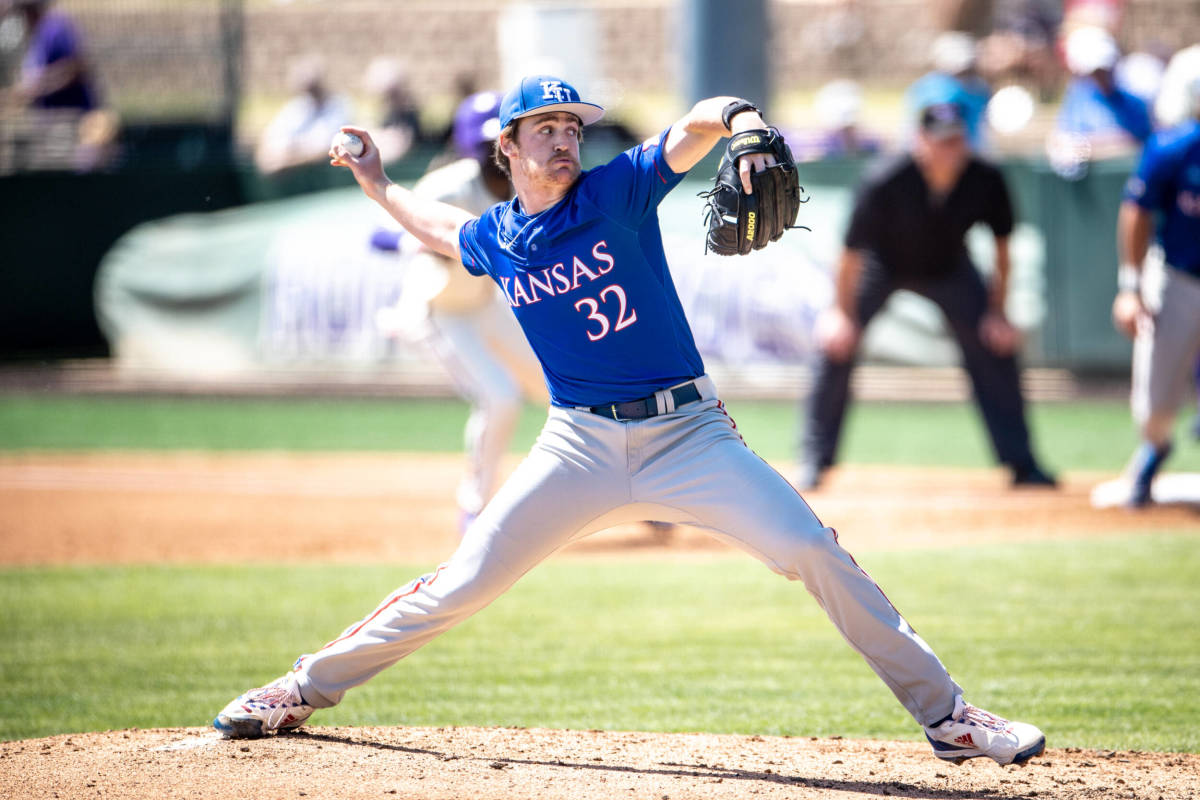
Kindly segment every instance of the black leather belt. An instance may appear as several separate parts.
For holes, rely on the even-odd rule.
[[[661,413],[668,413],[664,410],[660,412],[656,395],[652,395],[637,400],[604,404],[590,407],[581,407],[582,409],[601,416],[619,421],[634,421],[657,416]],[[702,399],[700,392],[693,381],[688,383],[669,389],[676,409],[682,406]]]

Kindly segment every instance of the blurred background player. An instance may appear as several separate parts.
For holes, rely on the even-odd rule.
[[[471,407],[464,434],[468,465],[457,491],[461,531],[473,520],[497,488],[503,459],[518,422],[524,398],[543,403],[548,399],[540,366],[492,280],[473,276],[459,265],[421,246],[408,263],[406,281],[396,318],[400,334],[428,345]],[[499,116],[500,95],[491,91],[472,94],[459,105],[453,120],[452,140],[457,159],[426,174],[413,189],[417,194],[459,207],[477,215],[512,195],[509,180],[492,159],[494,143],[500,131]],[[372,242],[379,249],[398,249],[402,244],[399,230],[377,230]]]
[[[1004,315],[1009,267],[1008,238],[1015,222],[1008,190],[998,169],[972,155],[966,137],[965,113],[956,103],[942,103],[922,109],[913,151],[890,162],[860,186],[835,278],[835,302],[817,321],[817,337],[820,346],[813,389],[808,399],[796,487],[801,490],[816,488],[824,471],[835,463],[854,363],[863,331],[895,289],[909,289],[939,305],[959,346],[997,458],[1011,470],[1013,486],[1055,486],[1055,479],[1040,468],[1031,449],[1015,356],[1020,336]],[[964,244],[964,233],[977,222],[987,223],[995,237],[995,265],[990,289],[985,285]]]
[[[1178,50],[1171,55],[1166,65],[1153,107],[1156,124],[1162,128],[1169,128],[1184,123],[1192,116],[1190,84],[1193,78],[1200,76],[1200,44],[1194,44]],[[1197,393],[1197,409],[1191,428],[1193,437],[1200,441],[1200,360],[1198,358],[1195,371],[1195,381]]]
[[[836,79],[823,85],[814,96],[814,113],[819,129],[788,131],[787,140],[795,158],[799,161],[815,161],[866,157],[877,154],[882,148],[882,140],[862,126],[863,99],[861,86],[851,79]]]
[[[363,79],[364,87],[377,103],[376,116],[378,124],[373,137],[389,162],[402,158],[414,145],[423,140],[419,110],[404,69],[397,59],[383,56],[371,60]]]
[[[1189,85],[1190,120],[1156,135],[1148,142],[1136,172],[1127,183],[1117,222],[1119,257],[1118,291],[1111,310],[1116,328],[1134,340],[1131,409],[1142,441],[1126,471],[1132,485],[1128,505],[1142,508],[1152,500],[1152,480],[1172,450],[1171,433],[1176,414],[1192,380],[1200,349],[1200,76],[1193,77]]]
[[[352,121],[353,110],[350,102],[345,96],[331,91],[327,83],[324,62],[319,56],[309,54],[299,58],[290,65],[287,82],[293,95],[275,115],[262,132],[255,152],[255,163],[261,173],[272,174],[297,165],[324,162],[330,142],[341,126]]]

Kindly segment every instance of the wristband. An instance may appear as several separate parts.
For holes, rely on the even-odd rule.
[[[724,107],[722,111],[722,121],[726,129],[731,131],[731,123],[732,119],[735,115],[744,111],[751,110],[761,115],[761,110],[748,100],[738,99],[731,102]]]
[[[1134,265],[1126,263],[1119,266],[1117,278],[1118,288],[1118,292],[1131,292],[1138,293],[1140,289],[1141,271]]]

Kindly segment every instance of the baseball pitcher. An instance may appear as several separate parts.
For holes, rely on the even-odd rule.
[[[471,406],[464,432],[467,465],[456,492],[461,534],[495,492],[502,473],[502,462],[519,421],[524,399],[544,403],[546,394],[539,365],[492,280],[469,274],[459,263],[423,246],[407,261],[408,287],[401,297],[398,313],[410,335],[424,342]],[[499,131],[500,93],[486,91],[470,95],[460,103],[454,118],[452,139],[458,158],[425,174],[413,188],[415,194],[480,214],[496,203],[511,197],[511,184],[491,157]]]
[[[523,79],[502,100],[496,157],[512,180],[516,196],[478,216],[418,196],[388,181],[368,132],[352,128],[367,144],[358,158],[335,146],[331,163],[351,169],[364,192],[431,249],[460,261],[468,272],[495,280],[542,365],[551,401],[546,423],[532,451],[470,526],[450,560],[387,597],[375,610],[316,653],[300,657],[289,673],[230,702],[213,723],[227,737],[256,737],[300,726],[315,709],[337,705],[346,693],[489,604],[535,565],[571,541],[615,524],[652,519],[696,525],[751,554],[780,575],[800,581],[928,735],[936,756],[951,762],[984,755],[1006,765],[1042,754],[1046,739],[1034,725],[1004,720],[968,704],[940,661],[786,480],[747,447],[706,374],[665,262],[656,206],[724,136],[741,143],[734,154],[744,195],[788,182],[761,181],[763,172],[781,167],[762,116],[751,102],[727,96],[702,100],[666,130],[599,167],[583,172],[579,155],[583,130],[604,113],[560,77],[532,76]],[[789,205],[762,195],[740,231],[791,223],[764,210]]]

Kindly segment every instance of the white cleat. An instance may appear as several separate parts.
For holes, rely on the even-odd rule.
[[[304,702],[293,676],[289,673],[275,680],[263,687],[252,689],[229,703],[213,720],[213,727],[226,738],[236,739],[259,738],[285,730],[291,730],[301,726],[315,709]]]
[[[925,732],[936,756],[944,760],[960,764],[966,759],[987,756],[1001,765],[1020,764],[1043,753],[1045,748],[1045,737],[1037,727],[1026,723],[1009,721],[966,703],[961,696],[956,696],[954,710],[950,718],[935,726],[925,726]]]

